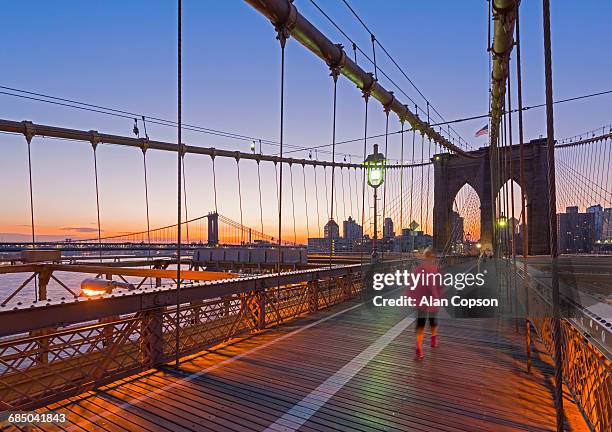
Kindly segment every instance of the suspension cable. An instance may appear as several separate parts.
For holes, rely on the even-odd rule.
[[[411,168],[411,174],[410,197],[410,223],[411,225],[414,220],[413,209],[413,202],[414,180],[414,168]],[[416,130],[413,130],[412,145],[412,151],[411,156],[413,162],[414,160],[415,152],[415,148]]]
[[[516,69],[517,83],[519,142],[520,180],[521,186],[521,203],[522,223],[523,231],[522,236],[523,278],[525,301],[525,314],[526,318],[525,323],[526,330],[525,343],[527,362],[527,372],[531,374],[531,327],[529,319],[530,314],[529,295],[528,255],[529,243],[529,227],[527,219],[526,202],[526,188],[525,177],[523,120],[522,81],[521,58],[520,19],[519,15],[520,7],[518,1],[515,8],[516,12]]]
[[[386,208],[387,186],[389,182],[388,181],[383,183],[383,241],[381,253],[381,262],[384,262],[385,242],[385,232],[384,232],[386,213]],[[388,106],[384,108],[385,116],[385,158],[389,157],[388,156],[388,139],[389,121],[389,117],[390,107]]]
[[[96,153],[98,143],[94,141],[92,144],[93,154],[94,170],[95,184],[96,198],[97,220],[98,239],[99,253],[100,261],[102,261],[101,231],[100,212],[99,189],[98,179],[97,158],[97,151]]]
[[[320,218],[319,197],[317,175],[316,170],[317,166],[313,164],[313,172],[315,187],[316,204],[317,214],[317,219],[318,237],[321,238],[321,225]]]
[[[344,172],[342,166],[340,169],[341,178],[342,194],[343,214],[343,220],[346,220],[347,213],[346,212],[346,202],[344,178]]]
[[[303,164],[302,163],[303,180],[304,197],[305,209],[306,220],[307,240],[310,238],[309,223],[309,214],[308,209],[307,190],[305,165]]]
[[[362,205],[361,216],[362,238],[361,244],[360,265],[361,263],[360,269],[363,270],[365,235],[366,231],[365,226],[365,199],[366,195],[365,191],[366,177],[366,169],[362,169]],[[368,113],[369,91],[364,91],[363,94],[365,106],[364,123],[363,150],[363,161],[365,161],[367,153],[367,140],[368,118]]]
[[[186,175],[185,162],[185,153],[183,153],[181,160],[182,165],[183,183],[184,208],[185,212],[185,217],[186,241],[188,245],[190,243],[189,238],[189,223],[187,197]]]
[[[147,164],[146,159],[146,147],[143,147],[142,151],[143,155],[143,168],[144,178],[145,196],[146,218],[147,229],[146,234],[147,234],[148,252],[148,257],[150,261],[151,255],[151,248],[150,225],[149,205],[148,188]]]
[[[293,175],[293,165],[289,164],[290,179],[291,187],[291,194],[292,210],[293,222],[294,244],[298,245],[297,244],[297,234],[296,227],[295,206],[294,192]]]
[[[336,134],[336,126],[337,104],[337,81],[340,71],[340,67],[331,67],[331,74],[333,81],[333,111],[332,118],[333,116],[332,125],[332,163],[335,164]],[[329,266],[332,267],[333,244],[335,239],[333,237],[331,231],[331,224],[334,219],[334,208],[335,174],[335,165],[332,165],[331,170],[331,189],[330,212],[330,217],[329,221],[330,225],[329,236]]]
[[[177,157],[178,161],[177,184],[177,205],[178,209],[177,216],[177,286],[176,292],[175,349],[175,366],[179,367],[180,321],[180,300],[181,278],[181,221],[182,217],[181,194],[182,149],[182,139],[181,135],[182,117],[182,0],[178,0],[178,31],[177,42],[178,46],[177,75],[177,121],[178,125],[177,130],[177,144],[178,148]]]
[[[237,173],[238,189],[239,200],[240,220],[240,226],[241,224],[240,233],[240,238],[241,244],[244,244],[244,229],[243,218],[242,195],[241,190],[240,167],[239,160],[240,159],[236,158]]]
[[[258,181],[259,199],[260,221],[262,235],[264,232],[263,214],[262,197],[261,183],[260,166],[260,162],[261,161],[257,160],[257,167]]]
[[[404,224],[403,218],[404,198],[403,192],[404,178],[403,174],[404,154],[404,136],[403,132],[404,128],[404,121],[402,118],[401,123],[401,128],[402,132],[401,137],[401,142],[400,165],[402,166],[400,169],[400,224],[399,247],[400,257],[403,252],[402,242],[403,234],[402,232]]]
[[[424,230],[423,215],[423,194],[424,172],[424,166],[421,166],[421,185],[420,198],[421,196],[420,203],[420,220],[421,230]],[[421,133],[422,138],[421,143],[421,160],[423,160],[424,156],[424,150],[425,134]]]
[[[213,154],[211,157],[212,168],[213,178],[213,185],[214,201],[215,213],[218,213],[217,198],[216,176],[215,162],[216,158]]]
[[[280,141],[280,157],[283,158],[284,142],[284,99],[285,77],[285,46],[290,33],[288,28],[284,25],[277,27],[277,39],[279,40],[281,49],[280,94]],[[282,226],[282,189],[283,163],[281,162],[279,168],[278,183],[278,189],[279,193],[278,198],[278,258],[277,262],[278,266],[277,271],[279,277],[277,285],[277,289],[280,289],[281,258]]]

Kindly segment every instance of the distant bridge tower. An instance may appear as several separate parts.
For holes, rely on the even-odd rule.
[[[514,145],[509,148],[499,148],[499,158],[506,161],[505,178],[499,179],[499,173],[493,172],[495,184],[492,189],[491,180],[489,148],[481,148],[470,153],[480,157],[473,158],[447,153],[436,155],[432,158],[434,166],[434,204],[433,223],[434,247],[436,251],[444,251],[451,237],[452,231],[452,218],[453,202],[458,192],[465,184],[469,184],[476,192],[480,200],[481,242],[483,249],[493,249],[493,211],[494,201],[503,185],[511,178],[526,191],[526,202],[529,249],[529,255],[549,254],[548,195],[546,144],[546,138],[534,140],[525,144],[525,156],[524,160],[526,185],[520,184],[520,172],[519,145]],[[513,172],[510,174],[510,157],[513,158]]]
[[[210,212],[207,217],[208,221],[208,246],[214,246],[218,245],[219,241],[219,235],[218,216],[219,216],[217,212]]]

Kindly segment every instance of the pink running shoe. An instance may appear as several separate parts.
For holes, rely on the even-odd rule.
[[[416,361],[420,361],[424,359],[424,354],[422,350],[422,348],[417,347],[416,350],[415,355],[415,359]]]
[[[431,347],[435,348],[439,346],[439,345],[438,341],[437,336],[432,336],[431,339]]]

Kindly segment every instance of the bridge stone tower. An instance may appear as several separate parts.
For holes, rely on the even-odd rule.
[[[207,215],[208,223],[208,246],[216,246],[219,242],[219,227],[218,222],[219,216],[217,212],[211,212]]]
[[[548,196],[546,139],[537,139],[525,144],[525,185],[520,183],[519,145],[514,145],[509,148],[499,149],[499,159],[506,162],[505,177],[499,182],[492,186],[490,158],[488,147],[471,152],[477,158],[471,158],[459,155],[443,154],[435,155],[432,160],[434,167],[434,198],[433,221],[434,249],[441,252],[445,249],[451,236],[451,215],[453,202],[458,192],[465,184],[469,184],[476,192],[480,200],[481,236],[480,242],[484,250],[489,249],[493,250],[493,216],[494,200],[502,186],[511,178],[526,191],[526,199],[529,251],[529,255],[549,254]],[[513,172],[510,174],[510,158],[512,156]]]

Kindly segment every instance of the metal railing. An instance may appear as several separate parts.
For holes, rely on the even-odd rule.
[[[587,332],[580,329],[572,319],[568,318],[561,318],[563,379],[573,398],[581,411],[591,430],[598,432],[606,432],[612,430],[612,360],[607,352],[598,346]],[[553,309],[547,294],[550,289],[539,281],[528,277],[528,289],[523,291],[517,283],[517,290],[523,306],[528,305],[527,315],[528,321],[536,331],[550,355],[554,357],[556,341],[554,337],[553,326]],[[525,276],[521,268],[517,267],[517,274],[523,281]]]
[[[63,327],[47,327],[0,339],[0,409],[30,409],[76,395],[124,377],[150,369],[175,358],[176,307],[171,305],[157,307],[139,308],[130,313],[114,315],[88,322],[69,322]],[[189,355],[233,338],[274,326],[306,313],[316,311],[359,296],[362,290],[362,272],[368,266],[354,265],[296,272],[278,277],[279,287],[274,282],[276,276],[261,276],[251,278],[250,288],[236,292],[229,281],[216,282],[220,289],[227,285],[226,294],[219,295],[218,290],[209,288],[210,296],[186,302],[180,307],[179,326],[179,356]],[[207,292],[193,287],[198,293]],[[61,308],[71,305],[56,305]]]

